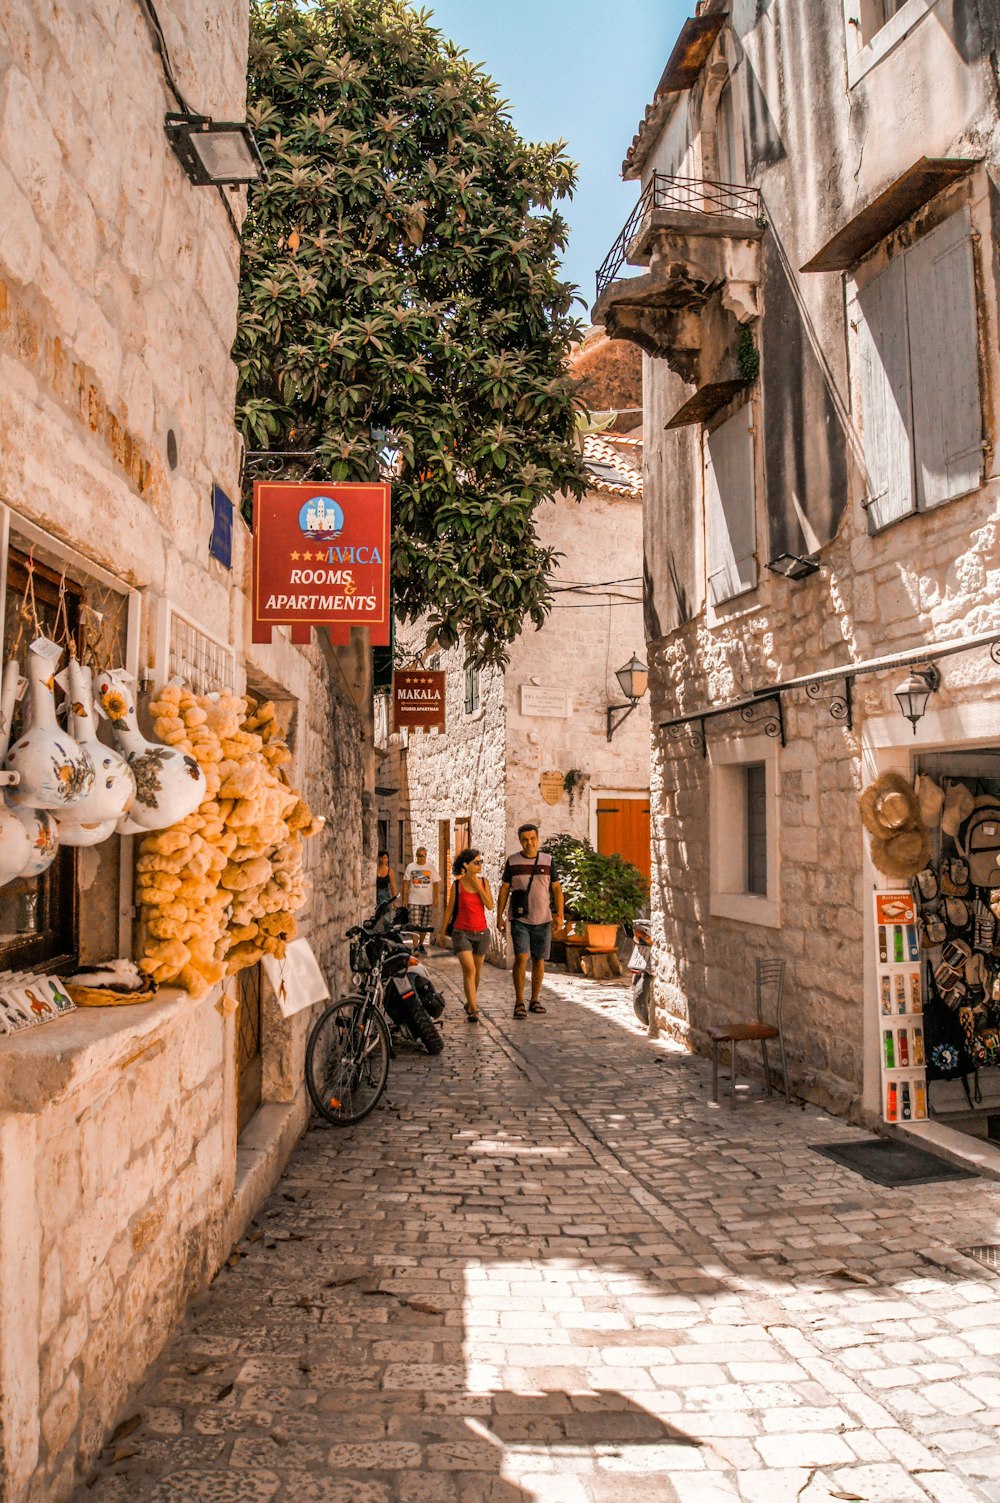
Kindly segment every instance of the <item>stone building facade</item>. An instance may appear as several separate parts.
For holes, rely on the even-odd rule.
[[[870,892],[890,884],[872,867],[858,814],[857,793],[878,771],[961,768],[971,752],[988,759],[1000,745],[1000,671],[987,650],[949,651],[1000,627],[1000,480],[997,463],[1000,124],[997,81],[998,9],[972,0],[872,0],[815,7],[800,0],[704,2],[686,23],[622,168],[642,186],[643,199],[601,273],[595,321],[644,350],[646,615],[654,734],[652,779],[656,998],[664,1023],[695,1047],[705,1047],[705,1029],[751,1007],[755,957],[786,960],[786,1033],[792,1086],[804,1097],[871,1120],[880,1114],[879,1035]],[[913,732],[893,698],[910,665],[936,659],[944,682]]]
[[[313,894],[300,922],[336,987],[346,983],[339,936],[359,907],[363,835],[372,791],[369,648],[360,638],[348,648],[250,644],[250,535],[235,506],[231,568],[212,556],[213,487],[239,498],[242,448],[234,424],[235,370],[230,357],[236,326],[243,193],[192,186],[168,145],[163,117],[177,107],[147,3],[107,0],[80,7],[9,0],[0,12],[0,554],[6,587],[5,655],[28,644],[18,615],[29,562],[40,592],[64,579],[70,599],[102,624],[102,648],[135,675],[144,696],[178,672],[201,692],[223,687],[275,697],[294,753],[290,772],[316,812],[337,819],[337,837],[319,836],[307,851]],[[191,1297],[212,1277],[276,1177],[306,1119],[302,1062],[308,1010],[285,1017],[264,978],[246,975],[199,1000],[165,989],[146,1007],[83,1010],[0,1041],[0,1494],[7,1503],[66,1498],[118,1419],[127,1396]],[[52,965],[94,962],[132,949],[132,841],[124,838],[66,857],[55,901],[0,894],[0,967],[52,933]],[[224,121],[244,118],[248,19],[245,1],[156,0],[163,44],[177,88],[195,109]],[[247,1095],[248,1065],[256,1071],[255,1093]]]
[[[485,872],[497,893],[505,852],[517,849],[517,825],[535,819],[544,835],[564,832],[588,838],[603,849],[615,849],[616,815],[631,835],[649,815],[648,707],[643,700],[610,741],[607,735],[607,706],[623,702],[614,672],[642,649],[641,559],[642,555],[641,448],[637,437],[589,435],[584,442],[591,487],[580,502],[560,495],[540,506],[535,517],[540,544],[559,552],[553,609],[541,630],[528,630],[513,644],[507,669],[467,670],[462,648],[424,655],[424,664],[446,670],[446,729],[444,733],[402,732],[390,736],[386,709],[379,772],[379,810],[394,865],[401,869],[421,845],[441,867],[468,841],[485,853]],[[399,635],[396,656],[402,664],[419,654],[425,637],[420,629]],[[648,858],[648,833],[640,853],[630,848],[622,854]],[[637,817],[626,821],[622,805]]]

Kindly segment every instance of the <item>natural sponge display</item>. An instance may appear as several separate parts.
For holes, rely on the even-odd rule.
[[[181,685],[168,684],[150,706],[158,738],[193,755],[206,776],[206,797],[198,809],[170,828],[147,835],[141,842],[136,867],[136,897],[141,906],[145,937],[140,966],[161,984],[176,983],[197,997],[224,978],[270,954],[281,957],[296,932],[295,914],[307,897],[302,867],[303,842],[322,828],[281,770],[292,758],[276,720],[274,706],[227,694],[199,696]]]

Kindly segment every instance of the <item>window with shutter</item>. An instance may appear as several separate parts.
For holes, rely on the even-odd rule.
[[[915,473],[917,506],[926,509],[976,490],[981,483],[983,458],[975,279],[970,211],[967,207],[944,222],[908,250],[905,257],[913,417],[916,457]]]
[[[869,519],[872,529],[878,529],[913,510],[910,373],[907,333],[906,288],[903,258],[897,259],[863,288],[858,297],[862,314],[859,335],[865,453],[868,476]]]
[[[861,392],[871,531],[876,531],[916,509],[928,509],[977,489],[981,483],[983,457],[976,293],[970,210],[964,207],[898,256],[857,293],[862,316],[858,328]]]
[[[713,604],[721,603],[755,586],[757,582],[754,466],[753,439],[750,423],[751,410],[748,404],[714,430],[707,439],[705,463],[705,491],[708,537],[708,582]]]

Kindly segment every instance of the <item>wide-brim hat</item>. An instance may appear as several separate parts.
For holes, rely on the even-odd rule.
[[[917,779],[917,798],[922,821],[928,829],[936,829],[940,822],[945,800],[944,790],[928,775],[924,774]]]
[[[871,861],[877,870],[895,880],[908,881],[926,866],[931,854],[931,841],[928,832],[922,828],[917,830],[897,831],[887,837],[873,836],[870,842]]]
[[[946,785],[945,802],[941,820],[941,827],[944,833],[954,838],[957,834],[960,827],[972,812],[975,806],[975,801],[969,789],[961,781]]]
[[[909,782],[898,772],[887,772],[879,775],[861,794],[859,804],[862,821],[873,836],[886,839],[902,831],[924,829],[917,797]]]

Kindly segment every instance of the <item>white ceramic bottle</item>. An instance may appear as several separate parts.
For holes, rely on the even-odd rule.
[[[1,808],[15,816],[26,832],[28,843],[28,853],[25,866],[15,875],[21,878],[32,878],[43,873],[54,861],[59,849],[58,825],[52,815],[43,810],[28,807],[22,808],[13,807],[5,799]],[[5,760],[10,737],[14,710],[21,684],[20,666],[16,660],[11,660],[5,667],[0,704],[2,708],[4,729],[0,742],[0,762]],[[18,773],[3,773],[0,778],[18,779]]]
[[[0,798],[0,885],[4,885],[21,876],[34,854],[32,835],[26,821],[20,817],[22,811],[16,811]],[[0,704],[0,762],[4,761],[9,743],[14,709],[20,677],[19,664],[13,660],[4,672]],[[9,780],[8,786],[16,782],[19,776],[16,772],[0,773],[0,783]]]
[[[194,811],[206,797],[206,779],[196,760],[190,755],[170,746],[147,740],[139,730],[131,688],[125,675],[104,670],[97,676],[96,691],[97,704],[110,721],[117,743],[126,757],[136,781],[136,797],[127,817],[117,826],[124,833],[162,829],[173,825]]]
[[[88,751],[77,744],[69,732],[61,729],[57,723],[53,688],[55,671],[62,649],[48,638],[39,637],[32,643],[28,653],[29,701],[26,731],[7,754],[7,767],[21,774],[18,785],[9,792],[9,800],[14,806],[50,810],[63,810],[77,805],[91,792],[95,779],[95,771]]]
[[[92,669],[71,657],[67,668],[57,681],[67,689],[69,703],[68,724],[77,743],[87,750],[95,770],[95,782],[89,794],[59,819],[61,844],[77,847],[96,845],[114,833],[117,822],[131,808],[136,796],[135,777],[125,757],[116,749],[101,742],[97,734],[93,703]]]

